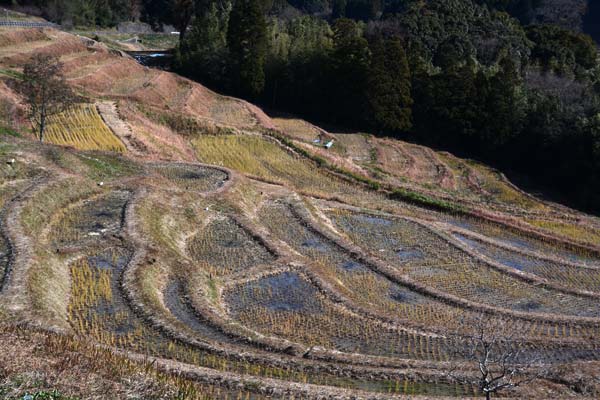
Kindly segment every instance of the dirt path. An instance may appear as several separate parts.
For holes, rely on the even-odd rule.
[[[103,121],[110,129],[123,143],[127,149],[127,151],[135,157],[142,157],[148,150],[146,146],[140,141],[135,139],[131,127],[119,116],[116,103],[111,101],[96,102],[97,109]]]

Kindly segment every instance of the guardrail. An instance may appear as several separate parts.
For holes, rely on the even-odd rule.
[[[0,20],[0,26],[9,27],[15,27],[36,28],[40,28],[49,27],[56,28],[59,26],[50,22],[41,21],[37,22],[28,21]]]

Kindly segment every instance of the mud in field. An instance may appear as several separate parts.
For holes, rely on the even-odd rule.
[[[221,218],[211,222],[188,241],[188,251],[194,261],[201,263],[217,276],[221,276],[238,273],[260,265],[267,265],[275,261],[276,257],[272,254],[243,228],[230,218]]]
[[[468,230],[482,235],[498,241],[501,243],[523,250],[537,252],[554,256],[572,262],[592,266],[600,266],[600,258],[583,250],[572,250],[553,243],[546,242],[532,237],[525,234],[519,234],[504,227],[497,225],[467,218],[451,217],[445,217],[445,222],[462,229]]]
[[[558,263],[539,259],[522,254],[514,252],[455,233],[453,236],[467,245],[479,253],[499,263],[512,268],[539,276],[539,277],[558,284],[578,290],[587,290],[595,292],[600,292],[600,270],[592,269],[579,268],[575,266],[562,265]]]
[[[150,170],[156,173],[166,180],[168,186],[173,186],[180,189],[202,192],[208,192],[213,191],[221,187],[229,178],[228,174],[218,169],[188,164],[158,164],[151,167]]]
[[[518,311],[589,317],[600,317],[600,310],[595,300],[561,293],[532,285],[518,279],[502,273],[454,246],[427,229],[413,222],[399,219],[385,219],[390,223],[383,223],[380,218],[374,218],[355,213],[337,211],[328,214],[338,229],[347,234],[352,241],[367,251],[388,262],[398,270],[423,284],[453,295],[479,303]]]
[[[6,279],[6,275],[8,271],[10,259],[10,248],[9,244],[3,235],[0,235],[0,290],[3,288],[5,279]]]
[[[83,204],[71,210],[67,210],[62,218],[56,223],[54,231],[56,232],[53,236],[53,245],[58,247],[63,246],[73,246],[80,245],[116,234],[121,230],[123,223],[125,208],[131,196],[130,192],[122,190],[113,191],[96,199],[90,200],[85,200]]]
[[[449,357],[443,350],[443,343],[438,339],[391,329],[357,317],[337,309],[318,292],[316,288],[296,272],[284,272],[240,285],[226,293],[225,300],[232,317],[262,333],[274,335],[309,346],[317,345],[343,352],[405,358],[435,360],[445,360]],[[410,301],[407,293],[393,293],[402,301]]]
[[[206,339],[221,343],[227,343],[240,345],[239,341],[232,338],[212,326],[207,322],[201,319],[188,303],[186,302],[184,289],[182,283],[176,280],[169,283],[164,294],[164,301],[166,306],[174,317],[193,331],[199,336]]]
[[[299,276],[296,272],[284,272],[279,274],[269,276],[243,285],[240,289],[241,294],[240,298],[234,295],[230,295],[227,303],[231,304],[231,310],[235,313],[238,307],[244,308],[258,306],[263,307],[271,311],[295,311],[310,314],[318,314],[323,312],[322,306],[317,299],[317,289]]]

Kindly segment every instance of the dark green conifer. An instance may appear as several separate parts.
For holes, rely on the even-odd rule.
[[[234,86],[243,95],[254,99],[262,93],[265,83],[265,76],[264,67],[267,49],[267,25],[260,0],[237,0],[231,12],[227,36],[227,43],[232,59],[232,79]]]

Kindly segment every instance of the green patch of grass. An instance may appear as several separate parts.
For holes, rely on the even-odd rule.
[[[218,293],[216,285],[214,279],[209,279],[207,282],[209,291],[208,295],[213,302],[217,300],[218,298]]]
[[[0,134],[0,155],[5,155],[9,153],[10,152],[14,151],[15,147],[13,144],[2,142],[3,137]]]
[[[35,236],[39,234],[44,227],[46,227],[52,217],[52,215],[69,204],[90,196],[99,192],[97,188],[88,181],[82,181],[71,178],[63,181],[53,183],[52,185],[37,193],[27,204],[24,208],[21,214],[21,221],[26,233]]]
[[[127,34],[115,32],[113,33],[103,33],[99,34],[94,30],[85,29],[77,31],[78,34],[103,43],[112,48],[120,50],[127,50],[128,48],[122,42],[129,40],[135,37],[138,37],[138,44],[142,49],[149,50],[168,50],[173,49],[178,45],[179,36],[159,33],[135,34]]]
[[[544,219],[528,219],[527,222],[534,226],[538,227],[559,235],[581,242],[586,242],[594,244],[600,244],[600,234],[595,230],[582,226],[561,222],[542,220]]]
[[[400,200],[423,207],[434,210],[456,213],[461,213],[465,210],[460,206],[446,201],[440,200],[418,193],[400,188],[396,188],[389,193],[389,197],[394,200]]]
[[[11,10],[4,8],[2,8],[0,12],[0,16],[10,21],[24,21],[39,22],[43,21],[43,19],[24,13]],[[11,2],[7,2],[5,3],[10,4]]]
[[[147,48],[158,49],[172,49],[176,47],[178,43],[179,39],[179,35],[159,34],[140,34],[138,36],[141,41],[142,45]]]
[[[21,73],[10,69],[6,69],[0,68],[0,75],[3,75],[12,78],[21,80],[23,78],[23,74]]]
[[[10,136],[15,137],[21,137],[21,134],[11,128],[3,126],[0,126],[0,135]]]
[[[94,181],[108,181],[141,173],[142,169],[138,164],[117,154],[105,153],[97,151],[81,152],[75,152],[57,147],[51,147],[46,150],[46,156],[55,163],[62,168],[81,174]]]
[[[99,153],[86,153],[76,155],[89,169],[87,174],[91,179],[98,180],[107,180],[132,175],[141,172],[141,168],[136,164],[118,156]]]

